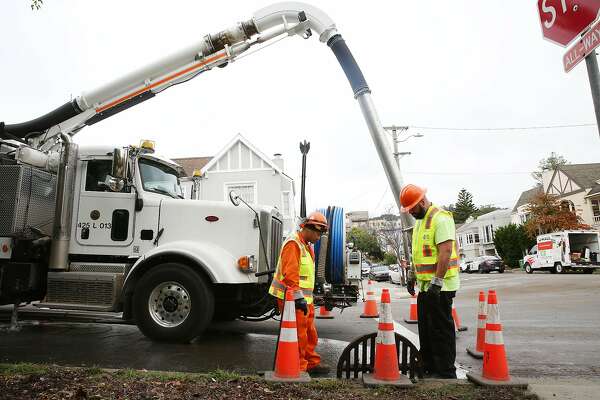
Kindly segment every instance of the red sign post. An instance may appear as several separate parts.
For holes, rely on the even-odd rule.
[[[543,35],[546,39],[562,46],[566,46],[591,24],[597,18],[600,7],[600,0],[538,0],[537,4]]]

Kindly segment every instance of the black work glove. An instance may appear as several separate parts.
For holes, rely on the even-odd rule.
[[[407,272],[407,281],[406,285],[408,293],[412,296],[416,295],[415,294],[415,285],[416,281],[415,279],[414,272],[410,268]]]
[[[436,299],[439,299],[441,291],[442,286],[437,283],[439,282],[435,282],[435,283],[432,281],[427,291],[427,294],[432,297]]]
[[[308,314],[308,305],[305,299],[303,298],[299,299],[296,299],[295,302],[295,309],[298,310],[302,310],[305,316]]]

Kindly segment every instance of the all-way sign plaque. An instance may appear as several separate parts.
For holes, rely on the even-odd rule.
[[[567,51],[563,57],[563,64],[565,72],[571,71],[577,64],[583,60],[598,47],[600,46],[600,20],[590,27],[590,29]]]

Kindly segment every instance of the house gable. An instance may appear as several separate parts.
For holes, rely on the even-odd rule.
[[[553,175],[546,190],[546,193],[559,196],[564,196],[576,192],[583,190],[568,174],[563,171],[559,169],[560,170],[555,170]]]
[[[237,134],[203,169],[203,173],[228,172],[250,170],[270,170],[283,175],[283,171],[276,165],[263,153],[259,150],[240,134]]]

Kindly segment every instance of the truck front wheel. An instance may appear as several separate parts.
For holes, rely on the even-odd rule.
[[[532,269],[530,264],[529,263],[525,263],[525,269],[526,273],[531,274],[533,273],[533,269]]]
[[[176,263],[166,263],[155,266],[142,277],[135,288],[133,300],[133,310],[135,321],[141,332],[152,340],[170,342],[189,342],[204,331],[212,319],[214,311],[214,296],[211,289],[202,277],[187,265]]]

